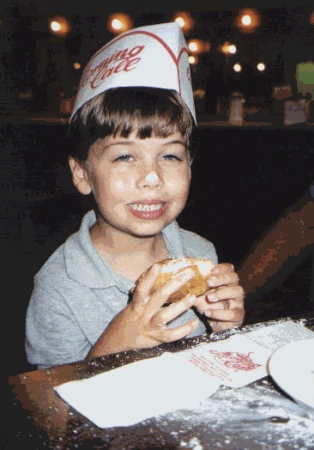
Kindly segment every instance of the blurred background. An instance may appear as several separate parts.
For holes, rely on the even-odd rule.
[[[2,0],[0,8],[0,77],[1,91],[0,110],[2,114],[39,114],[65,116],[69,114],[83,68],[94,52],[116,35],[133,27],[177,20],[184,31],[188,45],[193,73],[193,81],[199,116],[216,114],[216,118],[226,118],[231,94],[238,91],[245,100],[247,113],[257,119],[266,112],[275,116],[280,112],[280,100],[299,94],[309,98],[314,87],[313,72],[314,6],[285,6],[283,2],[252,2],[250,7],[241,6],[240,2],[218,2],[185,0],[181,2],[179,12],[174,1],[162,7],[155,2],[115,2],[114,8],[106,2],[88,1],[72,6],[72,2],[14,1]],[[299,63],[308,63],[298,68]]]
[[[313,179],[314,137],[313,95],[314,85],[314,4],[287,6],[284,2],[268,1],[247,3],[222,1],[188,0],[161,2],[128,1],[102,2],[91,0],[84,2],[7,1],[2,0],[0,8],[0,227],[1,347],[6,375],[33,369],[26,362],[24,352],[24,326],[26,309],[33,285],[33,277],[53,251],[79,226],[83,214],[91,208],[90,198],[81,197],[73,188],[64,156],[65,137],[68,121],[84,66],[99,48],[121,32],[139,26],[175,21],[182,27],[188,45],[199,127],[195,133],[192,145],[199,151],[193,165],[193,180],[187,207],[178,220],[180,225],[204,236],[215,244],[221,261],[230,261],[237,266],[258,237],[282,211],[304,194]],[[262,297],[248,300],[248,315],[252,321],[309,313],[313,311],[309,293],[312,267],[312,248],[290,261]]]

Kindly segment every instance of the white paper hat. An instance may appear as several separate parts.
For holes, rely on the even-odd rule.
[[[91,59],[84,70],[70,120],[78,109],[86,102],[100,93],[112,88],[121,87],[153,87],[167,89],[172,89],[178,92],[188,107],[195,121],[196,117],[191,80],[191,75],[186,44],[181,28],[176,22],[135,28],[116,37],[99,50]]]

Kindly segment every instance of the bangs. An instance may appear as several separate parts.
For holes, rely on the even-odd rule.
[[[174,91],[154,88],[118,88],[109,90],[97,96],[85,103],[75,115],[69,129],[69,134],[76,139],[78,153],[76,157],[80,160],[86,160],[89,148],[97,139],[109,136],[128,138],[133,132],[137,138],[142,139],[153,137],[164,138],[179,131],[187,146],[193,127],[193,119],[189,110],[178,93]]]
[[[135,132],[137,137],[141,139],[152,137],[167,137],[176,132],[180,132],[183,138],[188,139],[191,132],[192,124],[192,118],[189,111],[177,93],[158,89],[151,90],[143,89],[139,89],[133,90],[120,88],[122,89],[108,91],[104,101],[100,98],[100,106],[97,105],[94,115],[96,116],[100,125],[107,129],[106,135],[128,137],[130,134]]]

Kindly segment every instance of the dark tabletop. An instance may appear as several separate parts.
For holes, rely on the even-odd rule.
[[[314,416],[300,407],[268,377],[240,389],[221,388],[198,407],[192,410],[182,410],[146,420],[133,426],[104,429],[99,428],[64,402],[52,388],[66,381],[87,378],[134,361],[157,356],[166,351],[176,352],[193,347],[203,342],[225,339],[233,335],[272,325],[277,322],[272,321],[225,332],[184,340],[147,350],[130,351],[43,370],[35,371],[9,377],[9,391],[3,425],[5,429],[3,440],[3,448],[18,450],[26,449],[115,449],[119,450],[152,449],[191,449],[195,450],[228,449],[240,450],[249,449],[314,449]],[[314,331],[314,319],[305,319],[301,322]]]

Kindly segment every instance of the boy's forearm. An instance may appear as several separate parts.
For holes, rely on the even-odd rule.
[[[113,321],[103,333],[91,349],[87,356],[87,359],[94,358],[99,356],[103,356],[124,351],[130,350],[133,348],[130,343],[127,337],[124,333],[119,332],[117,328],[114,327],[115,319]]]
[[[154,339],[144,335],[142,331],[140,330],[144,324],[144,319],[132,308],[130,302],[117,316],[116,315],[94,345],[88,354],[86,358],[92,358],[135,349],[153,347],[161,343]]]
[[[110,342],[110,340],[106,339],[102,339],[100,338],[97,342],[91,349],[86,358],[88,359],[95,358],[100,356],[104,356],[129,350],[131,349],[129,345],[125,345],[122,343]]]

